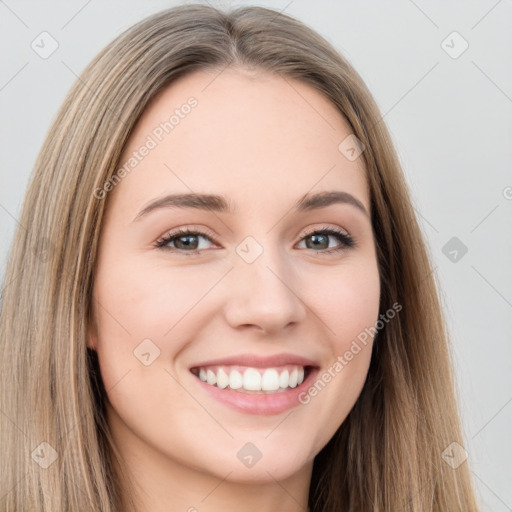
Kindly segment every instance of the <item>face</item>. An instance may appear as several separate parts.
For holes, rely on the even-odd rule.
[[[108,421],[123,455],[141,471],[161,471],[206,474],[233,482],[260,482],[286,479],[312,466],[313,457],[327,444],[355,404],[367,376],[373,341],[357,342],[359,335],[378,320],[380,285],[370,214],[369,195],[362,158],[350,159],[337,147],[353,131],[329,100],[306,84],[261,72],[229,69],[221,73],[201,71],[183,77],[156,96],[139,121],[123,152],[120,165],[127,163],[120,182],[106,194],[107,210],[103,220],[94,286],[93,322],[90,327],[89,346],[97,351],[107,398]]]

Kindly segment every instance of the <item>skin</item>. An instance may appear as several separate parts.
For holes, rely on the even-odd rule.
[[[377,321],[380,287],[376,253],[370,217],[350,204],[338,204],[299,214],[292,207],[305,193],[336,190],[352,193],[370,213],[369,196],[362,157],[350,162],[337,147],[353,130],[327,98],[307,84],[259,71],[231,67],[223,71],[198,71],[181,78],[159,94],[145,111],[125,148],[120,162],[124,163],[153,130],[192,95],[199,103],[107,196],[95,276],[93,317],[88,344],[98,352],[102,378],[108,395],[107,414],[113,437],[139,493],[141,511],[305,511],[314,457],[329,441],[353,407],[361,391],[369,367],[372,340],[308,403],[275,415],[252,415],[237,411],[211,398],[188,368],[199,361],[245,353],[268,355],[288,352],[313,359],[325,373],[363,330]],[[193,193],[223,194],[238,210],[233,214],[190,209],[161,208],[133,222],[134,217],[152,200],[170,193]],[[174,251],[155,247],[156,240],[180,227],[207,229],[216,239],[199,237],[199,255],[190,256],[174,242]],[[306,247],[307,233],[327,227],[345,230],[356,240],[358,246],[323,255],[327,248],[340,247],[340,240],[332,236],[318,249]],[[263,252],[251,265],[239,256],[235,248],[249,235],[263,247]],[[147,367],[133,353],[142,340],[150,338],[161,354]],[[254,466],[247,468],[235,454],[250,441],[263,455]]]

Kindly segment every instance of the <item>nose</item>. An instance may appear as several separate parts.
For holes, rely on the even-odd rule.
[[[236,329],[253,327],[268,334],[278,332],[290,325],[299,323],[306,317],[306,308],[298,288],[298,279],[294,278],[293,269],[283,261],[284,256],[280,257],[275,253],[265,250],[255,262],[248,263],[240,259],[235,263],[235,268],[230,274],[228,288],[228,298],[225,304],[225,317],[230,326]]]

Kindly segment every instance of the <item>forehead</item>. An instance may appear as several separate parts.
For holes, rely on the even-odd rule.
[[[146,108],[123,151],[119,164],[129,171],[116,188],[112,198],[115,203],[124,203],[127,210],[139,206],[150,199],[171,192],[217,193],[229,197],[234,204],[246,207],[254,212],[273,204],[293,203],[307,192],[337,189],[353,194],[369,209],[365,171],[362,158],[350,162],[337,147],[352,131],[348,123],[328,98],[308,84],[266,72],[229,68],[225,70],[197,71],[182,77],[160,92]]]

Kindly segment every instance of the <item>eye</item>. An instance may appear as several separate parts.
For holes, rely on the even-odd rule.
[[[306,248],[315,250],[315,251],[323,254],[328,253],[337,252],[345,249],[355,247],[355,240],[346,232],[340,229],[326,227],[319,230],[312,231],[303,236],[300,243],[305,242]],[[330,247],[330,240],[338,240],[339,243],[333,247]]]
[[[200,238],[207,240],[212,241],[212,236],[204,232],[196,230],[192,230],[188,229],[180,229],[167,234],[156,242],[156,247],[168,250],[185,252],[188,255],[197,254],[199,250],[207,249],[208,243],[201,243]]]

